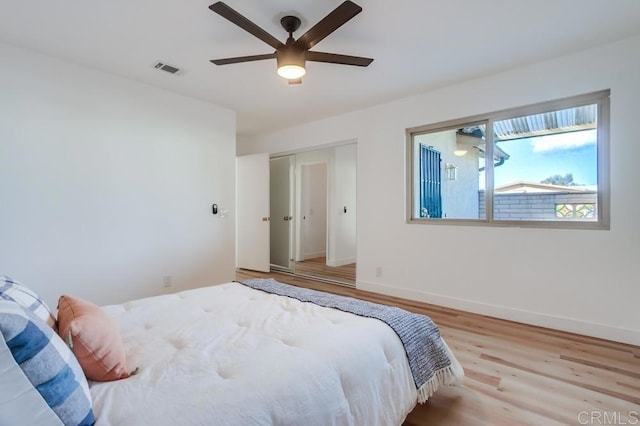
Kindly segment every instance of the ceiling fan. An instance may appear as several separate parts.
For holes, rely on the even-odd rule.
[[[367,67],[374,59],[309,50],[356,15],[361,12],[362,8],[351,1],[345,1],[300,37],[296,41],[293,37],[293,33],[300,27],[301,21],[297,16],[284,16],[280,21],[282,26],[289,35],[285,44],[280,41],[220,0],[208,7],[213,11],[276,49],[273,53],[210,60],[217,65],[223,65],[269,59],[277,59],[278,74],[289,81],[289,84],[301,84],[301,77],[306,73],[305,66],[306,61],[322,62]]]

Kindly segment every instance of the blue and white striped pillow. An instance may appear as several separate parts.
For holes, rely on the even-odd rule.
[[[76,358],[55,331],[32,312],[12,301],[0,300],[0,332],[2,339],[0,345],[0,424],[43,424],[92,425],[95,420],[87,381]]]
[[[38,317],[42,319],[50,326],[55,329],[56,327],[56,321],[55,317],[45,302],[40,299],[36,293],[21,283],[5,275],[0,275],[0,299],[11,300],[34,312]]]

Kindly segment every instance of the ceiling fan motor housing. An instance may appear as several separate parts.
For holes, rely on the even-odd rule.
[[[304,68],[305,66],[305,56],[306,50],[298,48],[294,46],[284,46],[276,50],[277,60],[277,64],[278,68],[289,65],[298,66]]]

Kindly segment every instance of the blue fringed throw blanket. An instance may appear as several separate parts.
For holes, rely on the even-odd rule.
[[[336,309],[365,317],[381,320],[392,328],[403,343],[409,364],[418,393],[418,402],[423,403],[435,392],[440,385],[454,384],[457,380],[455,368],[437,327],[428,316],[412,313],[399,308],[313,290],[280,283],[273,279],[249,279],[239,283],[251,288],[278,295],[294,298],[303,302],[310,302],[320,306]]]

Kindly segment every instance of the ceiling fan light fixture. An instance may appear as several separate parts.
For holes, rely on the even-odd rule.
[[[290,46],[287,46],[277,50],[277,67],[278,65],[277,74],[286,79],[298,79],[305,75],[306,71],[305,66],[305,52],[302,50],[296,49]]]
[[[291,80],[295,80],[300,78],[305,75],[306,71],[304,67],[297,65],[283,65],[278,68],[277,73],[283,78]]]

